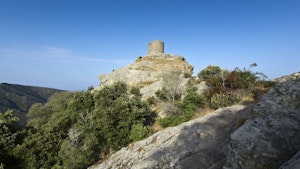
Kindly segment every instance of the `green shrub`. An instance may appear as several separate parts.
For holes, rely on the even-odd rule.
[[[159,123],[162,127],[167,128],[165,127],[170,127],[178,125],[186,121],[187,121],[185,117],[184,116],[176,115],[173,115],[169,116],[159,119]]]
[[[206,81],[210,79],[214,79],[218,78],[217,79],[221,77],[222,69],[218,66],[209,65],[209,66],[204,69],[198,73],[198,77],[200,80],[204,80]]]
[[[166,101],[167,99],[167,91],[164,87],[163,89],[156,91],[155,94],[157,98],[163,101]]]
[[[104,139],[106,146],[113,150],[117,150],[131,142],[130,135],[130,130],[134,124],[140,123],[145,124],[146,122],[151,120],[151,111],[149,107],[146,103],[142,101],[140,97],[131,97],[128,93],[126,84],[123,82],[119,82],[112,85],[113,86],[108,86],[97,92],[95,96],[95,104],[94,117],[95,119],[94,124],[97,124]]]
[[[132,127],[131,131],[130,132],[130,136],[129,136],[132,141],[138,141],[143,139],[149,136],[152,132],[151,133],[151,128],[149,126],[145,126],[141,123],[137,123],[139,124],[134,124]]]
[[[210,65],[209,66],[198,73],[198,77],[200,81],[205,81],[206,83],[210,88],[208,95],[211,96],[216,93],[220,93],[225,92],[224,82],[225,78],[225,77],[228,73],[228,71],[222,69],[218,66],[214,66]]]
[[[239,100],[236,96],[229,94],[214,94],[211,98],[211,108],[216,109],[232,105],[238,102]]]
[[[170,115],[159,120],[159,124],[163,127],[165,128],[166,127],[175,126],[187,121],[191,119],[194,115],[196,108],[205,106],[206,100],[205,96],[201,95],[196,92],[197,88],[193,87],[187,90],[187,93],[182,102],[180,103],[176,106],[172,104],[174,108],[173,109],[170,105],[167,110],[173,112],[171,113],[167,113]],[[177,112],[176,110],[177,107]]]
[[[192,75],[188,73],[184,73],[184,78],[191,78],[192,76]]]
[[[130,92],[132,94],[137,97],[141,96],[140,89],[139,88],[134,86],[135,87],[131,87]]]
[[[152,97],[147,98],[146,102],[150,105],[155,103],[155,97],[154,96],[150,96]]]
[[[231,72],[227,75],[226,80],[225,86],[232,89],[253,89],[255,85],[255,83],[257,79],[256,75],[250,71],[246,70],[243,70],[237,69]]]
[[[186,108],[189,104],[193,104],[196,107],[203,107],[206,101],[206,99],[204,95],[201,95],[196,92],[197,88],[191,88],[187,90],[187,93],[182,102],[183,108],[186,109]]]

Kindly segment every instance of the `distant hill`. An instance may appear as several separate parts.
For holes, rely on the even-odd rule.
[[[30,108],[34,103],[43,103],[47,102],[48,98],[53,94],[56,92],[61,92],[62,90],[48,88],[42,87],[28,86],[13,84],[4,83],[0,83],[0,112],[2,113],[8,110],[8,109],[12,109],[16,115],[20,119],[20,123],[25,124],[26,122],[26,114]]]

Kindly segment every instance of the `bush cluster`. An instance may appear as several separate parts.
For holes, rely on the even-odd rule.
[[[258,98],[260,94],[273,84],[269,81],[266,81],[267,77],[263,73],[250,71],[251,68],[258,65],[254,63],[250,65],[249,69],[245,69],[236,68],[232,71],[224,70],[217,66],[213,66],[211,65],[204,69],[198,73],[198,79],[206,81],[210,88],[208,95],[210,99],[210,107],[214,109],[218,109],[219,108],[224,107],[235,104],[239,102],[241,98],[237,97],[232,91],[237,91],[241,90],[248,91],[246,93],[251,93],[251,96],[254,96],[254,99]]]
[[[191,119],[192,118],[194,114],[196,109],[204,106],[206,101],[206,97],[202,95],[201,95],[196,92],[197,88],[193,87],[188,89],[186,94],[182,101],[183,102],[178,103],[178,107],[180,111],[176,112],[173,113],[173,114],[166,117],[162,118],[159,120],[159,124],[163,127],[166,127],[175,126],[182,123],[187,121]]]
[[[211,97],[211,108],[216,109],[229,106],[233,105],[241,100],[234,95],[228,94],[223,93],[225,94],[219,94],[217,93],[215,94]]]
[[[146,102],[141,101],[139,90],[135,88],[130,91],[125,83],[118,82],[110,86],[105,86],[100,90],[95,92],[91,92],[92,88],[85,92],[66,92],[54,94],[46,104],[37,104],[33,105],[28,114],[28,125],[16,132],[14,128],[17,127],[15,118],[8,112],[0,115],[0,166],[7,168],[81,168],[85,168],[99,160],[99,155],[104,154],[103,159],[105,155],[117,150],[133,141],[137,141],[146,137],[152,132],[150,127],[153,117],[150,109]],[[2,132],[2,130],[7,130],[10,125],[8,132]],[[3,141],[10,140],[8,145]],[[6,161],[5,157],[11,159]]]

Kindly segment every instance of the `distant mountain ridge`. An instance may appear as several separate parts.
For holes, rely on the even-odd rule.
[[[26,114],[30,108],[34,103],[46,103],[49,97],[56,92],[60,92],[64,90],[55,89],[43,87],[29,86],[16,84],[0,83],[0,112],[4,112],[8,110],[9,109],[14,110],[14,112],[19,119],[22,124],[26,124]]]

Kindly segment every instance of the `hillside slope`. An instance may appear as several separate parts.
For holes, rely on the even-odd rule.
[[[37,103],[45,103],[50,96],[56,92],[60,92],[61,90],[42,87],[29,86],[25,86],[21,85],[4,83],[0,83],[0,112],[4,112],[9,109],[13,109],[16,116],[20,118],[20,122],[25,125],[26,119],[26,114],[30,108],[32,104]]]
[[[95,169],[120,168],[137,169],[158,168],[163,169],[170,168],[183,169],[187,168],[200,169],[204,169],[208,168],[213,169],[249,169],[282,168],[296,169],[300,167],[299,153],[300,151],[300,73],[296,73],[276,80],[277,84],[263,96],[259,102],[253,105],[244,106],[238,105],[220,109],[208,115],[187,122],[175,127],[171,127],[158,132],[146,139],[133,143],[127,147],[123,148],[110,156],[107,160],[97,165],[89,167]]]

